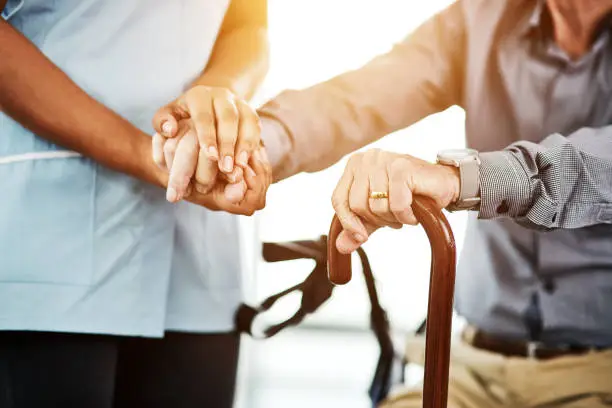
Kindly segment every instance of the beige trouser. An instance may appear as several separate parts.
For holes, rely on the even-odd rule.
[[[510,358],[477,349],[462,341],[458,341],[452,344],[448,408],[485,408],[508,407],[513,408],[532,407],[569,408],[612,407],[612,351],[592,352],[584,355],[563,357],[546,360],[538,360],[522,358]],[[416,408],[422,406],[422,393],[420,389],[410,389],[393,396],[379,408]],[[409,360],[422,365],[424,360],[424,339],[420,337],[409,340],[407,351]]]

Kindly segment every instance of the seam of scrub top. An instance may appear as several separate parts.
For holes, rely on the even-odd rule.
[[[2,157],[0,157],[0,165],[10,164],[18,162],[40,160],[71,158],[81,157],[82,155],[79,153],[71,151],[49,151],[47,152],[34,152]]]

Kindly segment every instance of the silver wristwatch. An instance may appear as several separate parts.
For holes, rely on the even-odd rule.
[[[460,176],[460,190],[458,200],[447,207],[448,211],[471,210],[475,210],[479,208],[480,202],[480,188],[479,175],[480,159],[477,151],[472,149],[452,149],[440,151],[437,156],[437,163],[439,164],[458,167]]]

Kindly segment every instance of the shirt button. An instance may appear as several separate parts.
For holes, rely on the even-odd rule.
[[[507,201],[505,200],[503,200],[501,204],[497,207],[497,210],[496,210],[498,214],[503,214],[508,212],[509,211],[509,207]]]
[[[549,278],[543,282],[543,287],[544,291],[548,294],[552,294],[555,291],[556,287],[554,280],[553,280]]]

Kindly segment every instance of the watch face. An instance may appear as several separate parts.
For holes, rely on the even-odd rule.
[[[477,151],[472,149],[450,149],[448,150],[444,150],[439,152],[438,156],[440,159],[452,161],[459,161],[467,157],[477,156]]]

